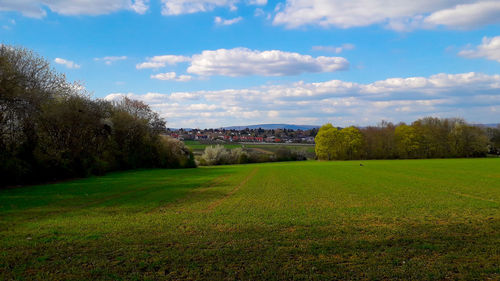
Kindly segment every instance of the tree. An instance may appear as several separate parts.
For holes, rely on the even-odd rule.
[[[326,124],[320,129],[316,138],[316,152],[318,159],[330,160],[335,159],[357,159],[366,158],[370,159],[421,158],[464,157],[483,157],[495,148],[494,140],[498,142],[500,138],[500,127],[498,130],[493,128],[485,129],[467,124],[463,119],[455,118],[442,119],[427,117],[413,122],[411,126],[402,123],[397,126],[383,121],[378,127],[368,127],[360,129],[353,127],[345,128],[339,131],[330,124]]]
[[[462,119],[461,122],[456,122],[450,132],[449,137],[450,148],[453,156],[456,157],[472,157],[485,156],[488,151],[488,145],[489,141],[487,137],[484,133],[481,128],[468,125]]]
[[[39,168],[34,153],[38,143],[37,129],[40,114],[43,106],[70,93],[77,92],[79,88],[75,85],[66,82],[64,75],[56,73],[45,59],[24,48],[0,45],[0,177],[6,183],[19,181],[37,177],[37,172],[43,173]]]
[[[360,158],[363,141],[363,138],[360,130],[355,127],[348,127],[340,130],[340,143],[337,144],[337,154],[340,159],[348,159],[346,160],[358,159]]]
[[[37,125],[36,132],[38,140],[34,154],[39,163],[44,163],[45,174],[53,178],[71,176],[87,176],[94,173],[101,174],[107,169],[113,160],[109,158],[107,152],[110,148],[111,127],[104,121],[110,116],[111,107],[108,102],[100,101],[94,101],[84,96],[76,95],[70,95],[56,100],[49,104],[42,106]]]
[[[361,131],[363,135],[363,145],[364,157],[368,159],[389,159],[396,158],[397,153],[396,150],[395,139],[394,135],[395,129],[395,125],[389,122],[383,121],[376,127],[367,127],[362,129]]]
[[[401,124],[395,128],[395,140],[397,152],[399,157],[404,159],[409,158],[417,158],[418,156],[419,145],[418,136],[415,128],[405,124]]]
[[[321,160],[330,160],[337,159],[337,152],[336,143],[340,143],[340,134],[337,128],[333,127],[334,126],[329,123],[322,126],[319,130],[315,138],[316,147],[315,147],[316,157]]]
[[[165,121],[145,103],[127,98],[113,103],[103,100],[93,99],[77,84],[68,83],[63,75],[54,71],[46,60],[25,49],[0,45],[0,185],[26,183],[103,173],[118,169],[157,167],[191,167],[195,165],[192,152],[181,142],[165,139],[160,135],[165,132]]]
[[[419,138],[419,156],[422,158],[437,158],[450,157],[451,153],[448,141],[449,133],[451,130],[454,123],[463,121],[456,119],[443,119],[431,117],[426,117],[413,122],[412,127],[416,128],[415,129]]]
[[[486,129],[486,133],[490,142],[489,149],[489,153],[495,154],[499,154],[500,156],[500,125],[499,125],[495,128],[488,128]]]

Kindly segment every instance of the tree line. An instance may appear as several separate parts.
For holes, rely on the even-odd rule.
[[[45,59],[24,48],[0,45],[0,186],[86,176],[116,170],[157,167],[166,168],[195,167],[194,158],[190,150],[182,142],[160,135],[166,130],[164,121],[144,103],[126,98],[116,103],[100,99],[93,99],[79,84],[67,82],[64,75],[56,72]]]
[[[320,128],[315,139],[316,145],[315,150],[317,158],[323,160],[386,159],[412,159],[435,158],[484,157],[489,153],[500,154],[500,128],[484,128],[468,124],[465,120],[458,118],[439,118],[427,117],[415,121],[409,125],[402,123],[395,125],[388,122],[383,122],[378,126],[360,128],[356,127],[337,128],[328,123]]]

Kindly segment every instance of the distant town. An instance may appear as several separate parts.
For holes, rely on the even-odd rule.
[[[267,129],[259,128],[229,129],[221,128],[219,129],[167,129],[167,136],[181,140],[197,140],[201,142],[213,143],[234,142],[243,143],[247,142],[258,143],[301,143],[312,144],[319,129],[315,128],[305,130],[299,129]]]

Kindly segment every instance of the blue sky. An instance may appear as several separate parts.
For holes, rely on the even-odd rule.
[[[500,123],[500,1],[466,0],[457,1],[445,0],[422,1],[396,0],[349,1],[289,0],[278,1],[250,0],[68,0],[47,1],[33,0],[0,0],[0,43],[29,47],[51,61],[57,70],[66,74],[69,80],[80,81],[96,98],[117,99],[125,95],[148,103],[166,119],[170,127],[214,127],[263,123],[319,124],[330,122],[336,125],[373,125],[382,120],[409,122],[424,116],[462,117],[471,122]]]

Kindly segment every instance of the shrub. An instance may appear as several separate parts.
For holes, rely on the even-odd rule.
[[[215,146],[207,146],[204,151],[200,159],[204,159],[200,162],[200,164],[205,165],[212,165],[231,164],[231,155],[225,147],[221,145],[217,145]]]

